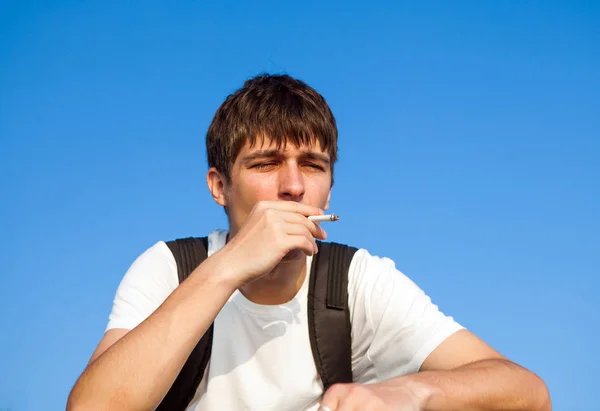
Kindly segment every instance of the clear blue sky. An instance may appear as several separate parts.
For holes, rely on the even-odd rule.
[[[309,82],[327,98],[337,118],[340,132],[340,155],[331,207],[343,220],[327,228],[332,240],[368,248],[372,253],[393,258],[400,269],[416,281],[439,306],[507,356],[540,374],[549,385],[556,410],[600,410],[597,398],[600,296],[600,2],[481,2],[279,2],[146,2],[4,1],[0,3],[0,293],[0,408],[18,411],[63,409],[68,392],[102,335],[117,285],[134,258],[157,241],[205,233],[227,225],[222,210],[212,202],[205,185],[204,135],[218,105],[247,78],[263,71],[285,72]]]

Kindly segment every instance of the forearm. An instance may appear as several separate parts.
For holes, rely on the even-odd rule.
[[[206,331],[233,291],[235,287],[210,274],[223,271],[220,260],[209,258],[180,286],[173,292],[157,310],[137,327],[125,335],[92,363],[84,372],[71,392],[68,409],[86,409],[152,410],[158,405],[172,384],[195,345]]]
[[[425,409],[429,411],[467,411],[471,410],[484,411],[551,411],[551,405],[548,391],[545,384],[539,377],[525,369],[507,360],[495,359],[479,361],[448,371],[428,371],[422,372],[399,378],[408,378],[416,382],[424,384],[432,389],[432,394],[427,402]]]

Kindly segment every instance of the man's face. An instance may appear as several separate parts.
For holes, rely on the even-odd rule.
[[[251,147],[248,143],[242,148],[232,167],[230,182],[223,183],[223,192],[224,206],[227,207],[230,223],[230,231],[234,235],[242,224],[257,202],[265,200],[271,201],[276,200],[294,201],[324,209],[328,207],[332,181],[331,166],[328,153],[323,151],[317,141],[315,145],[298,147],[290,143],[280,148],[268,140],[258,140],[256,144]]]

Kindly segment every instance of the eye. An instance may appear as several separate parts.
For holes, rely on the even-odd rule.
[[[324,167],[319,164],[315,163],[305,163],[304,165],[309,168],[321,171],[323,171],[325,170]]]
[[[274,162],[261,162],[263,163],[258,163],[251,166],[252,169],[260,170],[264,170],[272,168],[278,165]]]

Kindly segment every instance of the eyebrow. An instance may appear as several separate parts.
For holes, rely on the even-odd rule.
[[[281,154],[276,150],[263,150],[261,151],[257,151],[244,156],[242,160],[243,163],[247,163],[260,159],[276,157]]]
[[[323,163],[329,165],[330,163],[330,159],[328,155],[311,151],[304,151],[302,155],[307,158],[310,159],[322,162]]]
[[[270,158],[274,158],[282,156],[281,151],[274,149],[270,150],[265,150],[257,151],[253,153],[246,155],[242,159],[242,163],[246,164],[261,159]],[[309,159],[319,161],[325,164],[330,164],[330,160],[328,155],[312,151],[307,150],[302,152],[300,156]]]

